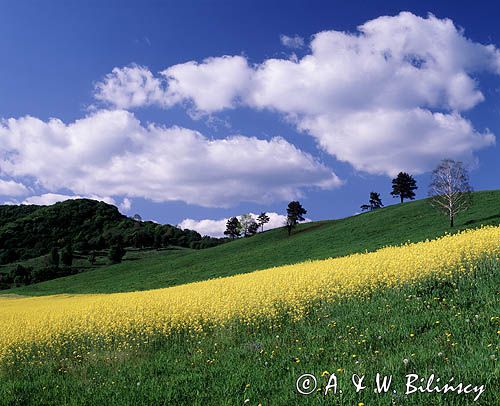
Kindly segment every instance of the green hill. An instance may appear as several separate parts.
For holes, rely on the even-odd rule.
[[[489,224],[500,225],[500,190],[475,192],[473,207],[458,217],[454,229],[449,228],[447,218],[433,209],[425,199],[392,206],[375,211],[337,220],[315,222],[301,225],[290,238],[284,229],[276,229],[248,238],[204,250],[169,250],[129,253],[123,263],[3,292],[27,295],[40,295],[64,293],[105,293],[159,288],[212,278],[250,272],[255,270],[313,259],[319,259],[345,255],[356,252],[369,251],[388,245],[399,244],[408,241],[415,242],[436,237],[445,233]]]
[[[22,205],[18,206],[0,206],[0,263],[9,263],[19,260],[35,258],[48,253],[53,247],[60,248],[67,245],[73,245],[76,250],[84,251],[107,248],[114,244],[119,243],[129,246],[153,246],[158,238],[158,246],[167,245],[178,245],[186,247],[202,248],[201,241],[206,242],[205,246],[212,246],[222,242],[217,239],[209,238],[203,239],[199,233],[191,230],[183,230],[170,225],[161,225],[148,221],[137,221],[121,214],[116,207],[105,203],[88,199],[74,199],[47,206]]]
[[[223,243],[227,240],[201,236],[197,231],[185,230],[169,225],[161,225],[153,222],[129,218],[121,214],[116,207],[105,203],[87,199],[77,199],[58,203],[50,206],[0,206],[0,289],[46,281],[58,277],[70,275],[109,264],[107,257],[111,247],[115,247],[115,252],[120,251],[119,246],[142,248],[165,248],[180,247],[198,249],[210,247]],[[57,253],[70,253],[71,259],[66,258],[64,266],[57,266]],[[57,252],[49,260],[48,252]]]

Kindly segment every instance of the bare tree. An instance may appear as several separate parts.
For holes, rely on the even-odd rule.
[[[450,223],[450,227],[454,227],[454,219],[457,214],[468,209],[472,202],[472,189],[469,183],[469,175],[462,162],[458,162],[448,159],[444,159],[432,173],[432,180],[428,190],[431,197],[431,204],[438,209],[443,212],[448,216]]]
[[[252,215],[250,213],[241,215],[239,220],[241,225],[241,230],[242,230],[245,237],[255,234],[257,227],[254,226],[254,223],[257,224],[255,220]]]

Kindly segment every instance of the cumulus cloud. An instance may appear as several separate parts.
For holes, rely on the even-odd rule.
[[[193,114],[205,114],[227,108],[236,103],[240,94],[245,93],[252,71],[244,57],[238,56],[224,56],[205,59],[201,64],[194,61],[172,66],[164,70],[156,77],[147,68],[135,65],[120,68],[116,68],[95,86],[95,95],[96,99],[118,108],[126,109],[154,105],[162,107],[169,107],[177,103],[190,102],[193,108]]]
[[[25,195],[30,192],[28,188],[22,184],[11,180],[6,180],[0,179],[0,196],[8,196],[13,197]]]
[[[131,108],[156,104],[165,107],[171,105],[170,99],[166,97],[160,79],[156,78],[146,67],[135,65],[122,68],[114,68],[110,74],[106,75],[103,81],[97,83],[95,87],[95,95],[96,99],[104,102],[110,103],[118,108]]]
[[[95,112],[84,118],[68,124],[56,119],[44,121],[28,116],[21,118],[4,120],[0,126],[0,165],[4,173],[11,177],[31,177],[41,187],[53,193],[64,188],[79,196],[120,196],[128,198],[140,197],[160,202],[175,200],[211,207],[227,207],[240,202],[267,202],[293,199],[301,196],[304,188],[313,187],[328,189],[339,185],[341,181],[329,168],[281,138],[266,140],[238,135],[225,139],[210,139],[195,131],[178,127],[167,128],[151,124],[144,127],[132,113],[121,110]]]
[[[488,132],[482,134],[475,131],[471,123],[456,113],[445,114],[432,112],[428,110],[416,108],[408,111],[388,110],[364,111],[337,118],[326,115],[319,115],[309,118],[305,118],[297,125],[302,129],[316,136],[322,148],[340,160],[350,163],[358,170],[374,174],[387,174],[394,177],[401,170],[417,174],[432,168],[444,157],[459,158],[468,162],[474,162],[473,151],[496,143],[494,135]],[[330,136],[334,132],[335,137]]]
[[[290,36],[288,36],[284,34],[280,35],[280,41],[284,46],[289,48],[296,49],[304,47],[305,43],[304,38],[298,35]]]
[[[194,230],[203,235],[208,235],[214,237],[224,237],[224,232],[226,228],[226,224],[229,218],[217,219],[219,220],[208,219],[196,220],[187,218],[183,220],[178,226],[183,229],[189,229]],[[264,226],[265,230],[283,227],[286,222],[286,216],[274,212],[266,213],[271,220]],[[257,219],[258,214],[250,213],[254,219]],[[310,219],[306,219],[306,222],[310,222]]]
[[[120,211],[125,212],[131,211],[130,210],[132,206],[132,202],[130,199],[126,198],[125,197],[121,203],[120,203],[118,207],[119,207]]]
[[[267,109],[281,113],[301,131],[314,137],[320,147],[339,160],[350,163],[356,169],[371,173],[392,175],[401,170],[411,171],[418,174],[430,170],[442,156],[466,160],[471,160],[474,151],[491,145],[496,141],[494,135],[487,131],[478,131],[462,114],[485,99],[480,89],[477,75],[483,73],[500,74],[500,52],[495,46],[476,43],[466,37],[464,31],[456,27],[450,19],[438,19],[433,14],[424,19],[406,11],[394,16],[383,16],[360,25],[357,32],[325,31],[315,34],[309,46],[310,52],[300,59],[268,59],[259,64],[250,66],[244,57],[238,56],[206,59],[201,63],[189,62],[166,69],[160,76],[170,103],[187,103],[193,105],[198,114],[208,114],[242,105],[258,109]]]
[[[225,56],[205,59],[201,64],[193,61],[173,66],[161,72],[168,85],[166,96],[171,103],[186,101],[191,101],[198,112],[210,113],[234,106],[238,103],[239,97],[247,92],[252,71],[244,57],[240,56]]]
[[[110,197],[101,197],[94,195],[85,196],[73,195],[68,195],[53,193],[46,193],[41,195],[31,196],[23,200],[21,204],[32,205],[50,205],[68,200],[72,200],[81,199],[85,198],[104,202],[112,205],[116,205],[116,201]]]

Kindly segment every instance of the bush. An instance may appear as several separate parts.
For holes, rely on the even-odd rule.
[[[32,268],[28,267],[25,267],[21,265],[17,265],[11,272],[10,276],[11,278],[17,286],[26,285],[28,285],[32,283]]]
[[[116,264],[121,262],[123,257],[124,256],[126,252],[124,248],[121,245],[117,244],[111,247],[109,252],[108,257],[112,263]]]
[[[53,247],[50,253],[48,261],[50,265],[57,268],[59,266],[60,260],[60,256],[57,248],[55,247]]]
[[[32,273],[32,277],[33,283],[36,283],[45,281],[56,278],[58,275],[58,268],[54,266],[50,266],[46,267],[40,268],[34,270]]]
[[[2,264],[6,264],[14,262],[18,260],[19,259],[19,255],[17,251],[11,248],[9,248],[2,253],[0,257],[0,263]]]
[[[64,265],[68,267],[69,267],[72,265],[73,261],[73,251],[71,246],[66,246],[62,251],[61,256],[61,260]]]

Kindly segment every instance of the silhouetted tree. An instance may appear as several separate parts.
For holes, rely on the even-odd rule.
[[[162,236],[162,246],[167,248],[170,243],[170,239],[169,234],[165,233]]]
[[[69,267],[72,265],[73,261],[73,250],[71,245],[69,245],[64,248],[61,253],[61,261],[65,266]]]
[[[156,233],[154,237],[154,242],[153,247],[156,249],[160,249],[162,246],[162,237],[160,233]]]
[[[96,254],[95,250],[92,250],[89,255],[88,258],[89,263],[92,265],[94,265],[96,261]]]
[[[472,188],[469,183],[469,175],[462,162],[458,162],[448,159],[444,159],[432,173],[432,180],[428,190],[431,197],[431,204],[438,209],[443,212],[448,216],[450,223],[450,227],[454,227],[454,219],[458,213],[465,211],[472,205]]]
[[[27,285],[31,284],[32,280],[32,268],[28,267],[24,267],[24,266],[19,264],[12,270],[11,271],[11,278],[16,285],[18,286],[23,285]]]
[[[401,199],[401,203],[403,203],[404,199],[408,199],[413,200],[415,196],[414,190],[418,189],[415,179],[409,174],[405,172],[400,172],[395,179],[392,180],[392,190],[391,194],[394,197],[398,197]]]
[[[241,234],[242,225],[241,224],[237,217],[232,217],[227,221],[226,226],[226,230],[224,231],[224,235],[226,235],[233,239],[234,239],[240,236]]]
[[[1,264],[5,264],[13,262],[19,259],[19,255],[17,251],[12,248],[7,248],[0,256],[0,262]]]
[[[270,220],[269,216],[264,212],[262,212],[257,218],[257,222],[260,227],[262,232],[264,231],[264,225],[268,223]]]
[[[253,220],[248,227],[247,232],[247,236],[251,236],[255,235],[258,231],[259,225],[255,220]]]
[[[60,257],[58,249],[55,247],[54,246],[51,250],[49,257],[49,265],[50,265],[57,268],[59,265],[60,261]]]
[[[363,204],[360,208],[364,211],[370,211],[378,209],[384,206],[381,200],[380,195],[379,193],[375,192],[370,192],[370,197],[369,204]]]
[[[126,252],[124,248],[123,248],[121,244],[115,244],[110,248],[109,252],[108,257],[113,264],[120,263],[122,260]]]
[[[308,213],[307,212],[298,201],[293,201],[288,204],[287,211],[287,218],[286,225],[289,237],[291,235],[292,229],[296,227],[299,221],[303,221],[306,219],[302,216]]]

